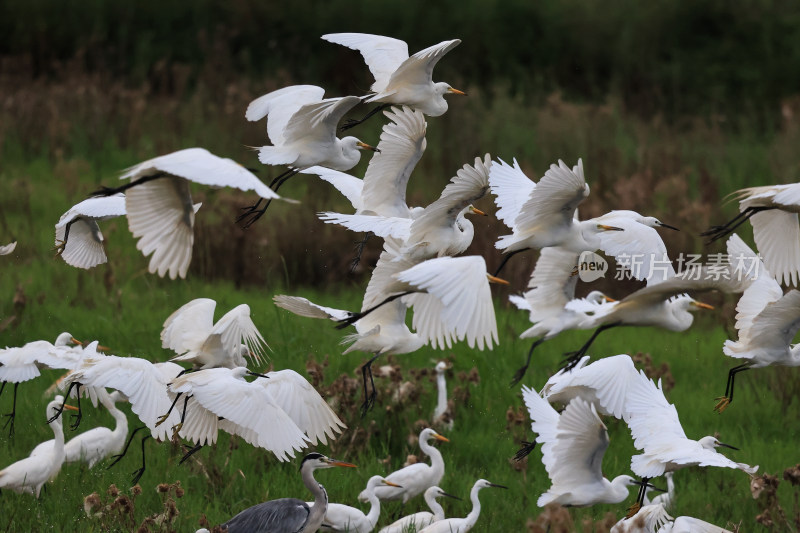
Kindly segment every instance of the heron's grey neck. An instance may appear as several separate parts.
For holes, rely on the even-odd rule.
[[[473,487],[470,494],[470,498],[473,505],[473,507],[469,514],[465,517],[466,523],[466,530],[470,529],[476,523],[478,518],[480,514],[481,507],[479,499],[478,494],[481,488],[482,487],[474,486]]]
[[[328,499],[327,493],[322,485],[317,482],[314,477],[312,468],[306,468],[301,473],[302,479],[305,485],[314,497],[314,503],[310,510],[309,516],[305,526],[302,532],[316,532],[322,524],[327,509]]]

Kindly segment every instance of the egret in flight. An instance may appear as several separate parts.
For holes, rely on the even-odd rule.
[[[69,265],[80,268],[87,269],[108,262],[104,247],[104,239],[97,222],[126,215],[124,195],[120,193],[106,197],[93,197],[82,201],[72,207],[60,217],[59,221],[55,226],[55,241],[57,253]]]

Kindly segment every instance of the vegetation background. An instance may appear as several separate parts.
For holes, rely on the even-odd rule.
[[[539,177],[551,162],[583,158],[592,193],[581,216],[595,216],[613,208],[637,209],[683,229],[664,237],[672,254],[721,252],[721,246],[706,247],[697,233],[736,212],[721,202],[725,194],[743,186],[794,181],[799,173],[800,5],[774,1],[627,0],[378,2],[328,1],[137,2],[5,0],[0,11],[0,242],[19,240],[18,249],[0,265],[0,346],[54,338],[62,330],[107,344],[117,353],[166,360],[158,339],[161,323],[175,309],[195,296],[216,297],[221,312],[246,301],[272,349],[271,365],[305,372],[336,402],[351,428],[326,451],[361,465],[358,474],[321,474],[332,500],[351,502],[371,472],[395,470],[417,448],[412,438],[436,402],[428,373],[432,358],[451,357],[460,395],[451,444],[443,446],[448,468],[444,489],[465,496],[477,476],[510,486],[509,494],[483,494],[486,509],[475,530],[539,530],[604,530],[603,514],[621,515],[622,505],[541,515],[534,501],[548,485],[537,451],[522,467],[507,462],[521,439],[529,437],[518,391],[506,386],[528,347],[518,339],[526,318],[508,309],[505,292],[496,292],[502,345],[486,354],[458,345],[451,352],[426,350],[396,359],[400,372],[382,382],[381,404],[362,421],[355,412],[359,391],[352,381],[363,358],[341,355],[340,334],[328,324],[290,317],[274,308],[270,298],[279,292],[300,293],[336,307],[355,308],[380,247],[373,242],[358,272],[348,274],[355,236],[316,220],[315,212],[348,207],[328,185],[297,177],[281,193],[303,201],[299,206],[272,205],[268,216],[246,232],[232,223],[239,208],[253,202],[246,194],[197,188],[200,212],[193,261],[187,281],[160,280],[149,274],[123,219],[104,223],[110,263],[84,273],[52,259],[53,225],[61,214],[101,184],[112,184],[121,168],[181,148],[200,146],[249,166],[260,166],[249,147],[265,143],[264,125],[245,122],[243,112],[250,99],[296,82],[324,86],[329,96],[366,93],[372,78],[358,53],[318,39],[324,32],[357,31],[389,35],[408,41],[411,52],[456,36],[464,41],[437,66],[436,77],[470,93],[467,98],[452,98],[448,114],[428,120],[428,149],[408,186],[411,205],[429,203],[461,165],[486,152],[509,161],[516,157],[531,177]],[[128,471],[67,467],[39,502],[7,492],[0,495],[0,529],[86,531],[153,529],[195,530],[202,513],[214,524],[265,498],[305,494],[294,469],[232,439],[223,438],[213,450],[201,452],[190,466],[178,467],[179,446],[150,446],[150,464],[134,506],[105,493],[111,482],[128,492]],[[595,354],[650,352],[654,372],[667,363],[676,386],[670,393],[690,437],[714,433],[744,449],[735,457],[776,475],[797,462],[797,381],[792,370],[763,369],[741,377],[735,404],[722,417],[710,412],[729,364],[720,353],[721,342],[732,332],[734,300],[711,297],[720,308],[683,335],[633,329],[597,342]],[[720,524],[741,524],[742,530],[797,530],[797,493],[784,482],[776,498],[753,500],[741,472],[679,472],[677,514],[688,514]],[[51,431],[41,422],[47,378],[22,387],[16,438],[0,437],[3,464],[22,457]],[[586,338],[579,332],[554,340],[525,382],[538,388],[555,369],[562,354]],[[607,477],[626,473],[631,450],[624,426],[609,421],[612,445],[604,464]],[[472,252],[485,256],[491,269],[500,259],[492,243],[505,231],[498,220],[479,220]],[[85,518],[82,498],[94,492],[117,504],[101,518]],[[535,257],[510,263],[511,292],[523,291]],[[184,493],[173,516],[169,502],[179,491],[155,493],[156,483],[180,481]],[[355,131],[363,141],[377,142],[381,124],[376,118]],[[417,395],[395,401],[392,393],[405,380],[415,383]],[[618,297],[636,286],[605,279],[601,288]],[[468,503],[447,505],[448,514],[465,515]],[[81,424],[111,422],[103,412]],[[258,174],[266,181],[278,171],[261,167]],[[352,173],[363,176],[367,157]],[[493,212],[488,197],[478,207]],[[159,524],[141,524],[160,513]]]

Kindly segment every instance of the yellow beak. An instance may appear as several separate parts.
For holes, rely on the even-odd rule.
[[[438,434],[436,434],[435,436],[434,434],[434,439],[445,442],[451,442],[447,438]]]
[[[381,151],[377,148],[367,144],[360,141],[359,140],[356,144],[359,148],[376,152],[380,152]]]
[[[383,484],[386,484],[384,485],[400,488],[402,488],[402,486],[394,483],[387,480],[383,480]]]
[[[447,89],[447,92],[458,95],[462,95],[466,96],[468,94],[464,92],[453,88],[452,87]]]
[[[503,279],[487,274],[487,277],[490,283],[502,284],[506,285],[510,285],[510,282],[507,281]]]
[[[714,308],[714,306],[701,302],[695,300],[691,302],[691,305],[693,305],[699,308],[711,310],[715,309]]]
[[[474,214],[484,216],[488,216],[486,213],[470,205],[468,210]]]
[[[622,228],[611,226],[601,224],[597,224],[598,229],[605,231],[624,231],[624,229]]]

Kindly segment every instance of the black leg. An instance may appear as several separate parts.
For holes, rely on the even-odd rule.
[[[12,411],[3,416],[9,417],[4,426],[4,428],[9,425],[9,437],[12,438],[14,437],[16,403],[17,395],[17,390],[19,383],[14,383],[13,394]],[[5,387],[5,381],[2,386]],[[0,393],[2,392],[2,388],[0,388]]]
[[[365,365],[362,366],[362,375],[364,391],[364,402],[362,405],[362,412],[361,416],[364,417],[373,406],[377,395],[371,368],[372,363],[376,360],[379,354],[375,354]],[[372,388],[372,392],[368,394],[367,391],[367,374],[369,375],[370,383]]]
[[[381,104],[366,114],[365,116],[358,120],[349,119],[341,126],[340,131],[345,131],[353,127],[362,123],[377,113],[391,106],[391,104]]]
[[[719,397],[715,399],[718,403],[715,405],[714,410],[720,413],[722,412],[732,403],[733,397],[735,379],[735,375],[740,372],[751,369],[752,363],[749,361],[731,368],[728,375],[725,394],[723,397]]]
[[[360,262],[363,251],[370,237],[375,234],[371,232],[366,232],[362,240],[356,243],[356,256],[351,263],[350,268],[350,273],[354,272]]]
[[[63,410],[71,391],[77,383],[75,382],[71,382],[64,396],[64,399],[60,407],[56,408],[56,413],[46,422],[50,423],[56,419],[62,414]]]
[[[565,372],[571,370],[587,352],[589,348],[596,338],[601,332],[621,325],[620,321],[602,325],[595,330],[587,342],[576,352],[569,352],[565,354],[566,357],[562,363],[562,368]]]
[[[535,340],[528,352],[526,363],[516,371],[510,383],[510,387],[515,386],[524,376],[530,364],[530,363],[534,349],[545,341],[545,338]]]
[[[134,485],[138,483],[144,472],[146,467],[145,454],[145,441],[151,437],[149,434],[142,438],[141,442],[142,458],[142,465],[140,469],[135,470],[132,474],[133,475],[132,482]]]
[[[153,175],[140,178],[136,180],[131,180],[126,184],[116,188],[111,188],[102,186],[97,190],[91,193],[90,196],[110,196],[122,192],[135,186],[137,186],[153,180],[168,176],[169,174],[161,172]]]
[[[187,408],[188,401],[191,395],[186,395],[184,398],[183,409],[182,407],[182,412],[179,423],[172,427],[174,432],[173,437],[180,431],[182,427],[185,420]]]
[[[76,383],[76,392],[78,412],[77,414],[72,416],[75,420],[70,426],[73,431],[77,430],[78,427],[82,418],[81,403],[80,389],[81,385],[80,383]]]
[[[259,198],[258,202],[255,205],[243,208],[245,212],[235,219],[237,223],[243,223],[243,228],[246,229],[248,228],[264,215],[267,209],[271,203],[272,199],[267,199],[263,208],[259,208],[263,199]],[[276,177],[270,184],[270,188],[276,192],[291,177],[299,173],[299,169],[290,169]]]
[[[357,313],[350,313],[349,317],[338,321],[337,329],[342,329],[353,324],[365,316],[382,306],[404,296],[411,294],[418,291],[406,291],[389,297],[372,307]]]
[[[143,429],[147,429],[146,426],[142,426],[135,428],[127,441],[125,446],[122,452],[118,454],[112,456],[115,460],[106,468],[109,469],[118,463],[126,454],[128,450],[133,439],[137,432]]]
[[[517,254],[527,250],[528,249],[521,249],[523,250],[518,250],[507,253],[494,273],[493,276],[497,277],[502,270],[508,262],[510,258]]]
[[[179,462],[179,465],[183,464],[185,461],[195,453],[200,450],[203,446],[202,444],[198,442],[198,443],[185,454]]]
[[[767,210],[776,209],[775,207],[761,206],[752,206],[754,207],[749,207],[742,211],[735,217],[722,226],[713,226],[708,230],[700,234],[702,236],[709,236],[712,238],[706,243],[709,244],[726,236],[732,233],[742,224],[755,214]]]
[[[182,393],[177,393],[177,394],[167,413],[159,417],[158,421],[156,422],[155,427],[157,427],[163,423],[167,419],[174,408]]]

